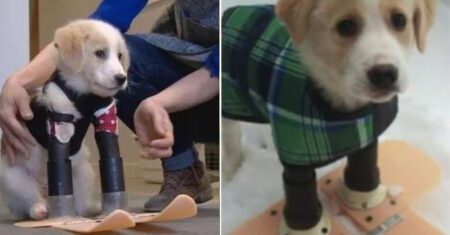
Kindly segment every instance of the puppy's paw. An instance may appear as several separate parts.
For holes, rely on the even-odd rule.
[[[39,203],[35,203],[31,208],[29,214],[30,212],[30,216],[32,219],[39,220],[46,218],[48,215],[48,209],[46,205],[42,203],[38,202]]]

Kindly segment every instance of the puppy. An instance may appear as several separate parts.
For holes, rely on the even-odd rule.
[[[283,223],[280,228],[280,234],[329,234],[331,230],[329,218],[323,210],[317,196],[315,168],[323,166],[343,157],[348,156],[348,163],[344,175],[344,182],[339,191],[340,198],[347,206],[357,209],[374,208],[383,201],[387,192],[386,187],[381,184],[377,164],[377,138],[393,121],[397,112],[397,95],[406,89],[408,82],[407,59],[415,44],[422,53],[425,49],[426,35],[433,22],[436,5],[436,0],[279,0],[276,6],[256,6],[232,8],[224,13],[223,24],[223,64],[222,101],[224,153],[223,170],[225,178],[231,179],[242,161],[239,124],[235,121],[270,123],[275,146],[284,169],[283,177],[286,200]]]
[[[120,32],[106,23],[95,20],[77,20],[57,30],[55,34],[54,45],[57,50],[57,70],[46,84],[35,93],[32,103],[32,108],[34,112],[34,119],[26,123],[29,130],[41,145],[36,147],[28,146],[31,158],[14,165],[10,165],[5,161],[5,157],[0,158],[0,193],[13,214],[19,218],[44,219],[48,213],[47,193],[47,149],[52,146],[48,139],[55,137],[61,146],[65,144],[70,145],[70,153],[71,167],[73,174],[74,201],[75,213],[79,215],[85,215],[93,209],[92,196],[95,177],[92,167],[88,161],[88,151],[83,143],[83,138],[90,123],[91,114],[95,110],[97,116],[102,114],[98,108],[106,109],[114,104],[112,96],[127,86],[126,78],[129,60],[126,44]],[[58,114],[60,118],[71,117],[72,121],[51,121],[46,114],[51,110],[51,115]],[[113,129],[118,127],[116,122]]]

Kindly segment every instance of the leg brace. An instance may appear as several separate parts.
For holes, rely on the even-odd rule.
[[[284,213],[285,220],[289,228],[296,230],[306,230],[315,226],[321,218],[322,214],[322,208],[318,196],[317,191],[316,174],[314,169],[301,168],[294,166],[284,165],[283,179],[286,202]]]
[[[102,201],[103,212],[108,213],[116,209],[123,209],[127,207],[127,198],[125,192],[125,188],[123,168],[122,158],[120,157],[120,153],[118,141],[118,127],[116,111],[116,107],[114,103],[109,106],[99,110],[94,115],[95,136],[100,156],[100,163],[101,185],[103,194]]]
[[[74,115],[50,112],[48,118],[47,124],[48,142],[48,160],[47,164],[48,178],[49,202],[50,210],[50,217],[70,216],[74,214],[73,194],[72,175],[71,160],[69,159],[70,153],[70,141],[74,133],[75,128],[73,123]]]
[[[378,152],[377,150],[378,144],[376,140],[374,143],[363,149],[359,151],[348,156],[348,162],[344,172],[345,183],[347,187],[353,190],[364,192],[369,192],[375,189],[379,186],[380,182],[380,177],[379,170],[377,162],[378,156]]]

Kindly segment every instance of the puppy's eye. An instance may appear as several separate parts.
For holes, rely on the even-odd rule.
[[[346,19],[341,21],[340,21],[337,26],[338,33],[342,36],[345,37],[351,37],[355,36],[358,32],[358,25],[355,19]]]
[[[106,57],[106,52],[103,50],[99,50],[95,51],[95,54],[98,58],[103,59]]]
[[[401,13],[394,13],[391,18],[392,24],[394,28],[398,31],[403,31],[405,28],[407,24],[407,20],[405,15]]]
[[[118,59],[121,60],[122,60],[123,54],[121,53],[118,54]]]

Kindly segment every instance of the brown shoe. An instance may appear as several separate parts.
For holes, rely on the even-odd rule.
[[[164,172],[164,181],[159,194],[149,199],[144,206],[144,210],[150,212],[157,212],[162,210],[177,196],[181,194],[185,194],[193,198],[197,204],[209,201],[213,198],[212,188],[208,176],[205,172],[203,163],[197,160],[192,166],[178,171]]]

